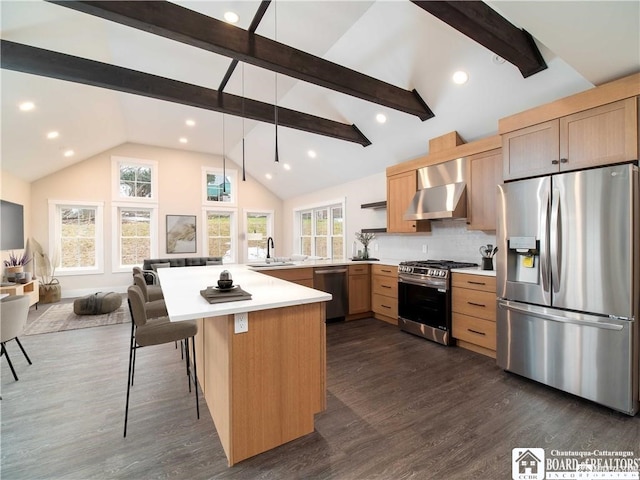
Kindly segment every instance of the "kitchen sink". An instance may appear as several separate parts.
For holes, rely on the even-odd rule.
[[[285,266],[291,266],[295,265],[294,263],[290,262],[283,262],[277,261],[279,262],[261,263],[255,263],[247,264],[247,266],[255,268],[264,268],[268,267]]]

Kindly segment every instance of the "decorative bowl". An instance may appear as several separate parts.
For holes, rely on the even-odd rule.
[[[218,280],[217,284],[220,289],[228,289],[232,287],[233,285],[233,280],[224,280],[220,279],[222,280]]]

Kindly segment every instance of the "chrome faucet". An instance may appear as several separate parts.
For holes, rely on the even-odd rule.
[[[267,242],[267,253],[266,258],[269,259],[271,258],[270,253],[270,247],[273,249],[275,249],[274,242],[272,237],[268,237]]]

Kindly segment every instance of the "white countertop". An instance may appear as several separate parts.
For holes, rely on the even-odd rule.
[[[234,264],[229,265],[178,267],[158,269],[158,274],[171,321],[178,321],[219,316],[237,313],[256,311],[332,300],[332,296],[327,293],[266,275],[254,271],[245,265]],[[216,286],[222,270],[227,270],[231,273],[234,283],[253,296],[248,300],[210,304],[201,296],[200,291],[210,286]]]
[[[483,270],[479,267],[472,267],[470,268],[463,268],[451,269],[451,273],[461,273],[479,275],[496,277],[496,270]]]
[[[332,260],[317,260],[287,261],[287,265],[264,266],[256,268],[254,267],[247,267],[254,271],[261,271],[283,269],[308,268],[310,267],[333,266],[353,265],[364,264],[370,264],[372,265],[379,264],[383,265],[398,266],[402,260],[386,259],[381,259],[377,260],[359,260],[355,261],[351,260],[340,261]],[[263,263],[258,261],[256,262],[248,262],[249,264],[256,263]]]

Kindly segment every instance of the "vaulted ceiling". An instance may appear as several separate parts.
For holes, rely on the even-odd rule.
[[[247,113],[253,105],[267,104],[262,114],[268,116],[275,101],[280,109],[278,135],[279,164],[274,163],[275,133],[274,123],[222,113],[198,104],[175,103],[175,99],[126,93],[133,81],[117,91],[2,68],[2,169],[29,182],[122,143],[130,142],[223,155],[240,165],[242,161],[241,141],[244,131],[247,172],[283,199],[383,171],[386,167],[426,153],[429,139],[456,129],[467,142],[496,133],[498,119],[640,70],[640,2],[578,2],[486,2],[516,28],[526,30],[533,38],[548,68],[526,75],[514,65],[496,60],[495,54],[429,13],[427,9],[408,1],[274,1],[270,4],[256,30],[257,38],[270,39],[380,81],[399,91],[414,92],[435,116],[420,116],[333,90],[330,76],[323,87],[251,64],[239,63],[223,90],[229,99],[246,96],[245,105],[235,104]],[[203,93],[218,90],[233,60],[211,51],[48,2],[1,1],[0,6],[3,52],[8,41],[94,61],[141,73],[140,86],[152,78],[168,79],[172,95],[183,96],[188,89]],[[197,1],[173,3],[220,21],[226,11],[235,11],[240,17],[237,27],[248,30],[261,1]],[[289,128],[286,110],[297,112],[313,128],[356,125],[355,141]],[[450,79],[455,70],[467,71],[469,82],[455,86]],[[19,112],[18,103],[31,99],[37,107],[31,112]],[[60,131],[58,139],[47,140],[46,133],[52,130]],[[50,63],[54,69],[66,64],[59,57]],[[388,120],[382,125],[374,117],[382,112]],[[185,125],[187,118],[196,121],[193,127]],[[310,149],[317,153],[314,159],[307,156]],[[292,55],[282,48],[286,60]],[[74,156],[63,156],[71,148]]]

